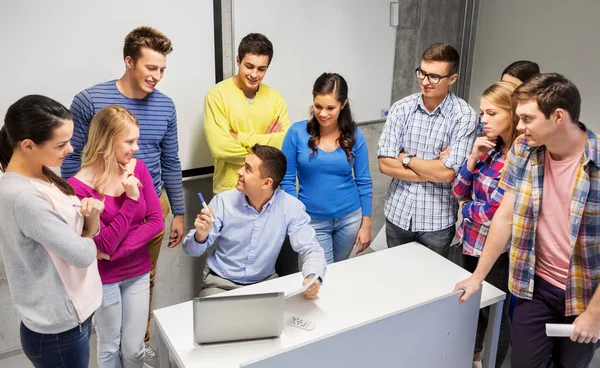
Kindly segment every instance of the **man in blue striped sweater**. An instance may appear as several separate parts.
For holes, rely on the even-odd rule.
[[[165,35],[150,27],[137,27],[126,36],[123,51],[126,69],[124,75],[119,79],[98,84],[81,92],[74,97],[71,107],[74,124],[74,132],[71,141],[74,151],[65,160],[61,168],[61,174],[64,179],[68,179],[80,169],[82,151],[87,141],[89,125],[95,113],[104,106],[116,104],[128,108],[138,119],[140,126],[139,150],[135,156],[144,161],[152,176],[156,191],[160,198],[164,219],[168,214],[170,205],[174,215],[170,230],[169,247],[175,247],[180,243],[184,229],[183,213],[184,214],[181,166],[178,154],[178,145],[176,111],[173,101],[167,96],[155,89],[157,83],[162,79],[166,65],[166,57],[172,50],[172,43]],[[150,306],[151,304],[157,263],[164,232],[155,237],[149,244],[152,267],[150,275]],[[156,355],[147,343],[147,359]],[[149,341],[149,332],[147,328],[145,342]],[[169,201],[162,190],[164,184]],[[149,327],[150,313],[147,321]]]

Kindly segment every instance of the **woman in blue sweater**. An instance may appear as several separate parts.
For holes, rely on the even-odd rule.
[[[291,195],[298,197],[305,205],[320,244],[324,249],[327,263],[337,262],[348,258],[355,246],[359,253],[369,246],[371,238],[372,182],[369,170],[368,149],[364,135],[353,120],[348,98],[348,86],[343,77],[335,73],[324,73],[315,82],[313,89],[313,102],[311,118],[307,121],[297,122],[290,127],[283,142],[282,150],[287,157],[287,171],[280,187]],[[299,192],[296,191],[296,176],[299,183]]]

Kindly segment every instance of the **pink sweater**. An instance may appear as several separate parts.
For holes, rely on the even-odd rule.
[[[101,223],[100,233],[94,238],[97,248],[111,257],[110,261],[102,260],[98,261],[98,267],[103,285],[134,278],[150,271],[151,263],[147,243],[164,229],[164,222],[160,203],[154,188],[151,176],[145,164],[138,159],[134,170],[134,174],[144,186],[140,188],[140,198],[136,201],[132,200],[124,193],[117,197],[105,195],[105,209],[100,217]],[[91,197],[101,200],[102,196],[92,188],[72,176],[68,181],[74,188],[79,198]]]

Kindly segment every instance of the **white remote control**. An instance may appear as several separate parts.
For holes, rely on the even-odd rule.
[[[315,328],[315,324],[313,322],[307,321],[304,320],[298,317],[291,317],[288,321],[287,323],[292,326],[296,327],[309,331],[313,330]]]

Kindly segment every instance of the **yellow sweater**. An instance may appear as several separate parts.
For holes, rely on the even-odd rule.
[[[238,179],[237,171],[243,166],[245,158],[255,144],[267,145],[280,148],[290,124],[286,102],[280,93],[261,83],[258,91],[251,104],[243,92],[235,85],[232,77],[219,83],[210,90],[205,98],[204,125],[205,134],[212,156],[215,170],[213,180],[213,190],[215,194],[235,187]],[[274,134],[265,134],[272,122],[279,117],[282,127],[282,131]],[[236,132],[238,136],[237,140],[231,136],[230,131]]]

